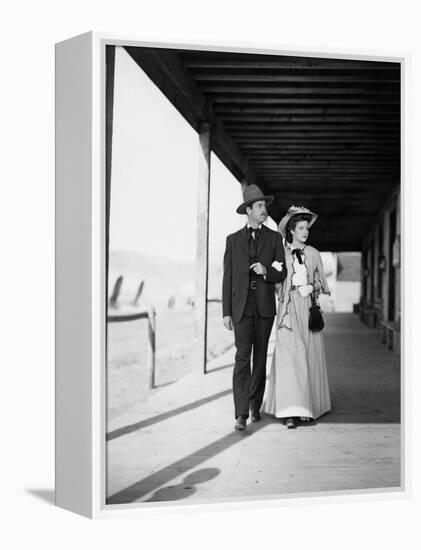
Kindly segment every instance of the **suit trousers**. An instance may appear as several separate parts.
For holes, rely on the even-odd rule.
[[[244,314],[240,321],[234,324],[234,331],[236,351],[233,375],[233,391],[235,411],[235,417],[242,416],[249,417],[249,409],[258,411],[262,404],[266,379],[266,371],[267,349],[273,323],[275,317],[260,317],[257,311],[255,291],[250,289]],[[251,356],[253,352],[253,368],[251,368]]]

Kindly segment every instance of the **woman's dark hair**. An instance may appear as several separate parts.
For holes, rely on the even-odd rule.
[[[293,238],[290,230],[294,230],[297,224],[301,221],[306,221],[310,222],[311,218],[311,215],[307,214],[297,214],[293,216],[289,219],[289,220],[286,227],[286,240],[288,243],[292,243]]]

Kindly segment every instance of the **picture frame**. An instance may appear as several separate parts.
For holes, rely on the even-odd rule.
[[[172,44],[118,36],[112,34],[89,32],[56,44],[56,505],[90,518],[102,518],[144,512],[157,507],[156,503],[148,506],[135,503],[107,504],[106,491],[107,474],[106,457],[106,387],[107,237],[110,205],[107,201],[107,173],[110,169],[106,143],[111,121],[106,119],[107,91],[106,46],[122,46],[236,52],[256,54],[272,54],[400,62],[402,69],[402,101],[405,105],[406,83],[409,57],[407,53],[385,54],[381,52],[309,51],[304,48],[267,45],[256,47],[228,43]],[[293,499],[348,499],[360,500],[376,498],[380,492],[390,498],[400,498],[407,490],[405,418],[402,414],[401,483],[397,488],[377,489],[331,493],[279,495],[275,504],[284,504]],[[246,506],[250,499],[232,499],[227,501],[199,503],[204,510],[217,506],[229,508]],[[403,203],[407,191],[405,173],[405,152],[402,148],[401,180]],[[199,339],[196,352],[200,362],[204,362],[203,342]],[[400,241],[397,236],[393,249],[392,265],[397,266],[397,251]],[[255,505],[274,505],[274,500],[255,498]],[[402,396],[406,393],[405,363],[402,362]],[[405,110],[402,110],[401,132],[405,132]],[[159,509],[176,506],[168,502],[159,504]],[[207,330],[202,326],[202,339]]]

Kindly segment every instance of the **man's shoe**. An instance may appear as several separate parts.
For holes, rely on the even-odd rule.
[[[251,417],[251,421],[255,423],[255,422],[259,422],[261,420],[261,416],[259,411],[252,411]]]
[[[246,428],[246,416],[240,416],[236,418],[235,430],[242,431],[244,431]]]

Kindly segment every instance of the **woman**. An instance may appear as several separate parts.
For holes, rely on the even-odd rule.
[[[295,428],[298,417],[305,421],[315,419],[328,412],[331,407],[322,332],[311,332],[308,326],[312,292],[317,296],[321,293],[330,294],[320,255],[316,249],[306,244],[310,229],[318,216],[307,208],[291,206],[279,225],[278,230],[284,238],[285,256],[287,276],[279,289],[279,299],[276,326],[276,342],[268,384],[262,410],[279,418],[285,418],[287,428]]]

